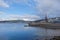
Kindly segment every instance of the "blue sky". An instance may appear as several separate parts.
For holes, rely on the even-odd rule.
[[[3,20],[8,19],[6,20],[11,19],[19,19],[20,18],[21,19],[32,20],[35,19],[33,20],[38,19],[44,18],[44,17],[47,12],[48,17],[53,17],[60,16],[60,7],[59,3],[60,5],[60,0],[0,0],[0,17],[1,19],[0,20]]]

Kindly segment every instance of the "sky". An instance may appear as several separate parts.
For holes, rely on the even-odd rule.
[[[48,16],[48,18],[55,17],[59,17],[60,15],[60,0],[0,0],[0,20],[8,20],[13,19],[11,20],[19,19],[23,20],[21,19],[26,20],[36,20],[37,18],[37,20],[45,17],[46,12]]]

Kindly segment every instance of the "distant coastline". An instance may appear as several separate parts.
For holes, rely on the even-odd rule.
[[[23,22],[23,20],[3,20],[5,21],[0,21],[0,23],[12,23]]]
[[[19,23],[17,22],[29,23],[33,22],[33,23],[37,22],[35,23],[39,22],[38,23],[46,21],[44,20],[46,19],[41,19],[39,20],[31,21],[19,20],[1,20],[0,23]],[[53,18],[48,18],[49,23],[50,22],[54,22],[54,21],[60,22],[60,18],[60,17],[55,17]],[[58,21],[58,20],[59,20],[59,21]]]
[[[22,22],[23,23],[28,23],[32,21],[28,21],[20,20],[3,20],[5,21],[0,21],[0,23],[18,23]]]

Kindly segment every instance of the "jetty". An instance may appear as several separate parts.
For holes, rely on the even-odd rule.
[[[46,18],[40,21],[34,21],[33,23],[33,21],[27,24],[30,26],[39,27],[47,28],[56,29],[60,29],[60,17],[48,18],[47,19],[47,15],[44,17]]]

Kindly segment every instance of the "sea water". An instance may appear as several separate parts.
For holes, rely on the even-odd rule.
[[[51,37],[55,36],[59,36],[60,34],[60,30],[50,29],[43,28],[39,27],[35,27],[29,26],[27,25],[26,27],[26,23],[0,23],[0,40],[44,40],[46,38],[50,39]]]

